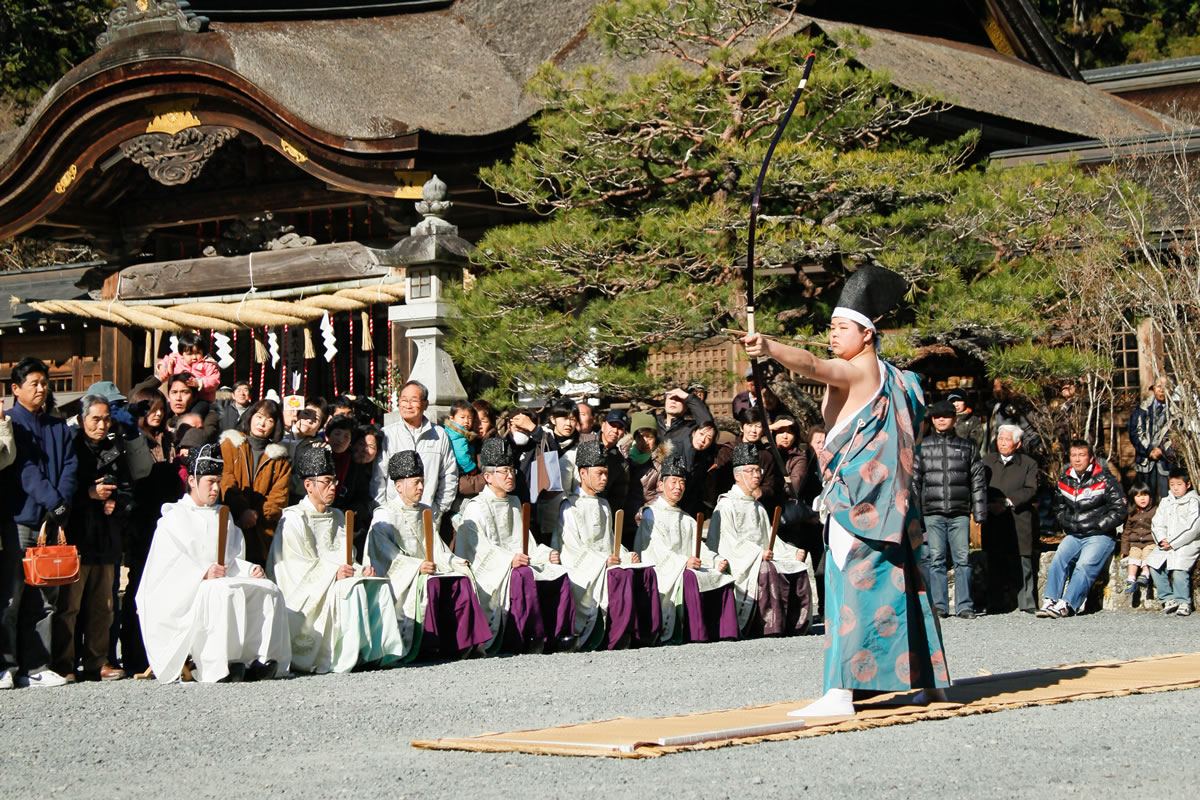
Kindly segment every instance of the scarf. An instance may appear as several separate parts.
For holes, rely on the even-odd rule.
[[[643,453],[635,446],[630,448],[629,453],[630,460],[639,465],[645,465],[652,457],[653,453]]]

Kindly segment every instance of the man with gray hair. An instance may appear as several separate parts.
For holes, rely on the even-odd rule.
[[[399,411],[401,419],[384,427],[383,433],[385,441],[383,451],[375,464],[375,471],[371,481],[371,492],[380,507],[388,502],[399,502],[394,483],[387,477],[387,465],[393,455],[406,450],[416,451],[421,458],[425,480],[421,502],[433,509],[435,530],[439,527],[441,518],[450,508],[456,496],[458,483],[458,467],[450,441],[444,429],[433,424],[426,416],[428,405],[428,389],[418,381],[410,380],[402,386],[399,395]]]
[[[1010,611],[1015,607],[1023,612],[1033,614],[1037,609],[1036,581],[1037,577],[1034,500],[1038,486],[1038,466],[1033,458],[1019,451],[1023,433],[1019,425],[1003,425],[998,430],[995,451],[983,456],[982,461],[988,480],[988,516],[982,527],[982,545],[987,558],[987,609],[989,613]]]
[[[133,484],[150,473],[146,461],[130,459],[127,448],[139,438],[138,428],[114,421],[109,398],[99,394],[88,394],[81,399],[78,430],[73,442],[77,466],[77,484],[65,529],[68,542],[78,548],[81,564],[79,581],[60,588],[52,633],[52,670],[70,680],[76,678],[77,658],[83,663],[79,677],[84,680],[116,680],[125,676],[121,670],[106,664],[114,612],[112,586],[123,555],[123,533],[129,524],[135,504]],[[76,640],[82,644],[82,653],[76,653]]]

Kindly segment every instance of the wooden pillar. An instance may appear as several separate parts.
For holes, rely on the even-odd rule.
[[[124,393],[130,391],[132,387],[134,348],[132,339],[127,332],[117,326],[102,326],[100,355],[102,380],[112,380]]]
[[[1157,377],[1161,374],[1165,374],[1163,343],[1161,337],[1156,330],[1152,319],[1146,318],[1139,323],[1137,329],[1139,380],[1139,394],[1144,397],[1149,393]]]
[[[121,391],[128,392],[132,389],[133,361],[133,349],[132,340],[127,332],[116,326],[102,325],[100,339],[101,380],[111,380]],[[108,300],[115,299],[118,279],[118,273],[114,273],[106,278],[102,288],[101,298]]]

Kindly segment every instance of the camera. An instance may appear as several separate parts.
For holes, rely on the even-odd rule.
[[[110,445],[97,455],[97,473],[102,484],[114,486],[115,490],[110,497],[115,503],[114,515],[127,516],[131,514],[136,504],[132,483],[127,469],[122,462],[125,452],[123,441],[113,433],[108,436]]]

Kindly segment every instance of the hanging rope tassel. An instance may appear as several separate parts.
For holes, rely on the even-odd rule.
[[[266,344],[260,338],[253,338],[254,346],[254,358],[256,363],[265,364],[269,356],[268,350]]]
[[[372,354],[369,364],[370,393],[377,394],[376,377],[376,370],[375,355]],[[368,324],[370,347],[374,349],[374,324],[373,315],[368,315]]]
[[[316,357],[312,331],[310,327],[306,325],[303,330],[304,352],[305,361]]]
[[[371,335],[372,329],[370,314],[366,309],[361,312],[361,329],[362,333],[361,348],[364,352],[373,350],[373,336]]]
[[[154,366],[153,361],[152,344],[153,336],[151,331],[146,331],[145,340],[144,367],[149,368]]]

